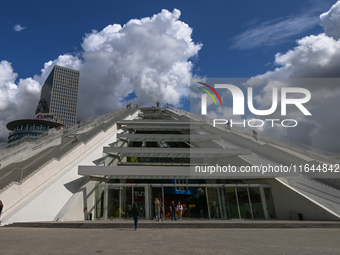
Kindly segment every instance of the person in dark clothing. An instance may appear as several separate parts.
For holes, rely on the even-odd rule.
[[[176,206],[174,201],[172,201],[172,204],[170,206],[171,216],[171,220],[173,220],[173,218],[176,222]]]
[[[0,201],[0,225],[2,225],[2,221],[1,217],[3,206],[3,204],[1,200]]]
[[[164,208],[163,204],[161,200],[161,198],[159,198],[159,201],[161,205],[160,212],[160,216],[161,222],[163,220],[164,216]]]
[[[252,130],[253,137],[257,143],[257,132],[254,130]]]
[[[211,218],[213,218],[217,219],[218,217],[218,208],[215,201],[214,200],[213,205],[211,208]]]
[[[138,223],[140,212],[139,208],[136,202],[133,205],[132,212],[134,220],[135,228],[136,231],[138,228]]]
[[[228,132],[231,132],[231,126],[229,120],[226,125],[227,127]]]

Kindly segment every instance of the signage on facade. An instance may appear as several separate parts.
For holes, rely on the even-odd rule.
[[[41,113],[35,116],[37,117],[35,118],[39,119],[43,119],[52,120],[54,119],[54,115],[53,114],[45,113]]]

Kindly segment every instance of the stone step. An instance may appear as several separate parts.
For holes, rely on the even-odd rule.
[[[321,204],[330,210],[339,215],[340,215],[340,190],[334,188],[326,185],[315,180],[304,177],[300,178],[287,178],[288,184],[299,191],[315,201]]]
[[[246,228],[250,229],[265,228],[334,228],[340,228],[340,222],[329,222],[295,221],[262,221],[244,220],[240,221],[236,220],[210,220],[194,221],[190,220],[186,221],[167,221],[159,222],[144,220],[140,220],[137,228]],[[134,224],[133,220],[124,220],[124,222],[120,221],[93,221],[71,222],[20,222],[3,226],[6,227],[16,227],[49,228],[90,228],[95,229],[118,228],[133,228]]]

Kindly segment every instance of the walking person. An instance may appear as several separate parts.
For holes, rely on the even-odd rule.
[[[253,137],[257,143],[257,132],[254,130],[252,130]]]
[[[178,214],[178,218],[181,222],[182,218],[182,215],[183,207],[181,203],[180,202],[179,200],[178,203],[176,207]]]
[[[158,100],[156,104],[157,106],[158,109],[160,105],[160,102]]]
[[[227,131],[230,132],[231,132],[231,128],[229,120],[226,125],[227,127]]]
[[[176,206],[174,201],[172,201],[172,204],[170,205],[171,217],[172,222],[174,218],[175,222],[176,220]]]
[[[138,230],[138,223],[140,212],[139,208],[136,202],[134,202],[132,210],[132,214],[134,219],[135,229],[136,230]]]
[[[1,216],[3,208],[3,204],[1,200],[0,201],[0,225],[2,225],[2,221]]]
[[[161,222],[160,213],[161,204],[158,199],[159,198],[155,198],[155,203],[154,201],[155,205],[156,221],[157,221]]]
[[[161,198],[159,198],[159,201],[161,205],[160,212],[160,216],[162,222],[164,218],[164,206],[161,200]]]

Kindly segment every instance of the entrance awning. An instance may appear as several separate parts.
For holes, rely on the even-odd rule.
[[[195,170],[193,166],[189,167],[159,166],[78,166],[78,175],[97,177],[108,176],[112,179],[221,179],[221,176],[209,174],[193,174]],[[226,177],[227,178],[233,178],[231,177]],[[236,168],[239,169],[239,167]]]
[[[162,141],[167,142],[190,142],[209,141],[217,139],[221,139],[221,135],[207,135],[209,134],[203,135],[200,134],[196,135],[192,135],[170,134],[119,134],[118,133],[117,138],[122,138],[129,139],[129,141],[137,142],[150,141],[158,142]]]

